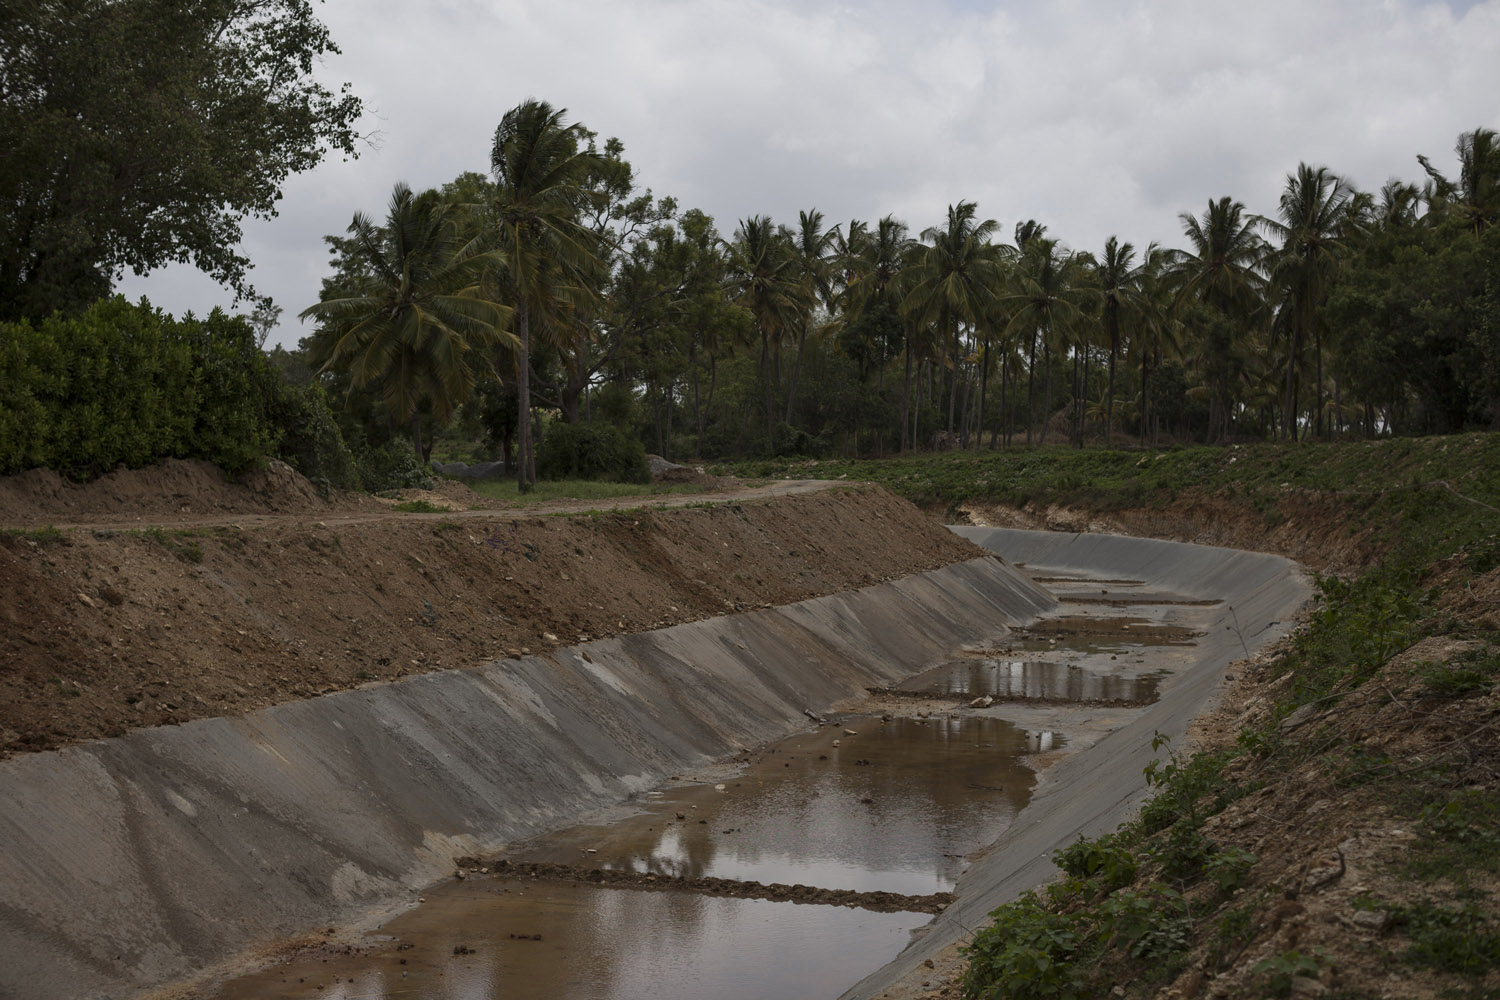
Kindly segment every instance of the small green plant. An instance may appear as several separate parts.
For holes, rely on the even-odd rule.
[[[1181,893],[1161,886],[1154,886],[1141,891],[1119,890],[1098,907],[1101,931],[1115,947],[1125,950],[1132,958],[1155,963],[1165,962],[1188,949],[1191,924]]]
[[[1316,977],[1326,961],[1322,950],[1314,948],[1312,953],[1306,954],[1293,950],[1258,962],[1251,970],[1253,975],[1265,977],[1266,987],[1273,996],[1286,997],[1292,994],[1293,980],[1298,977]]]
[[[1258,860],[1256,855],[1241,848],[1231,846],[1220,848],[1208,858],[1203,867],[1205,876],[1212,882],[1221,894],[1227,896],[1244,886],[1250,870]]]
[[[65,538],[64,532],[51,524],[43,527],[31,529],[5,529],[4,534],[11,537],[22,539],[41,545],[59,542]]]
[[[1424,662],[1418,665],[1420,675],[1428,691],[1439,697],[1462,698],[1488,691],[1500,678],[1500,651],[1489,645],[1481,649],[1468,651],[1449,663]]]
[[[962,984],[965,998],[1007,997],[1016,1000],[1073,1000],[1080,996],[1080,984],[1071,960],[1081,941],[1072,917],[1047,910],[1035,894],[1030,892],[990,913],[993,923],[976,934],[972,943],[963,950],[970,962]]]
[[[1140,818],[1144,834],[1151,835],[1167,828],[1185,816],[1196,821],[1220,811],[1228,804],[1227,786],[1222,776],[1223,766],[1232,758],[1234,751],[1221,751],[1217,753],[1200,753],[1183,758],[1172,752],[1167,761],[1154,760],[1143,769],[1147,782],[1157,792],[1142,808]],[[1158,732],[1152,740],[1152,750],[1159,750],[1169,742],[1169,738]]]
[[[153,527],[145,530],[144,535],[183,562],[197,564],[203,561],[204,555],[201,545],[193,538],[194,533],[186,531],[167,532],[162,527]]]
[[[1123,838],[1117,833],[1090,840],[1081,837],[1072,844],[1053,853],[1053,861],[1065,872],[1078,879],[1098,879],[1106,894],[1134,882],[1139,864],[1134,854],[1125,846]]]

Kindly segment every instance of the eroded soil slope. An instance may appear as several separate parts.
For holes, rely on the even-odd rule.
[[[35,484],[0,483],[0,581],[0,755],[45,749],[143,727],[246,712],[263,706],[416,673],[477,665],[499,657],[839,592],[984,554],[878,486],[842,486],[793,494],[606,512],[515,516],[494,510],[402,515],[364,496],[324,500],[284,467],[247,484],[226,484],[213,468],[173,462],[170,468],[109,476],[92,496],[58,483],[54,511]],[[18,531],[19,526],[69,522],[110,526]]]

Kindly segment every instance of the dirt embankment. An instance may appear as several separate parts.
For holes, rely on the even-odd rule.
[[[51,748],[143,727],[242,713],[268,705],[429,671],[478,665],[492,659],[867,586],[984,554],[877,486],[847,486],[768,498],[757,496],[681,507],[531,516],[468,510],[448,514],[400,514],[370,497],[323,498],[283,466],[239,485],[196,463],[170,463],[167,467],[113,475],[84,490],[35,472],[0,484],[0,557],[0,755]],[[136,526],[32,530],[36,525],[69,522]]]
[[[1373,564],[1382,553],[1382,545],[1367,531],[1349,530],[1348,505],[1361,501],[1333,494],[1289,492],[1279,503],[1273,524],[1263,512],[1243,500],[1224,496],[1188,495],[1158,506],[1134,507],[1102,512],[1056,504],[1009,507],[978,503],[960,504],[959,513],[971,523],[984,526],[1075,532],[1103,532],[1273,553],[1291,558],[1320,573],[1355,574]]]

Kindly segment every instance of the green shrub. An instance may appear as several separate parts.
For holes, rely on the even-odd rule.
[[[1132,958],[1152,962],[1165,962],[1187,950],[1192,923],[1181,894],[1170,889],[1155,886],[1142,891],[1120,890],[1099,906],[1101,930],[1114,946],[1128,952]]]
[[[650,477],[644,447],[638,440],[612,424],[596,422],[573,424],[555,421],[547,426],[537,457],[537,475],[543,479],[588,479],[640,483],[649,483]]]
[[[1138,868],[1137,858],[1125,845],[1120,834],[1107,834],[1090,841],[1080,836],[1076,842],[1055,852],[1052,859],[1062,870],[1078,879],[1098,879],[1104,891],[1108,893],[1131,883],[1135,878]]]
[[[361,487],[360,471],[353,454],[345,442],[321,386],[314,384],[306,386],[282,385],[273,400],[272,418],[281,431],[280,457],[326,494],[330,488],[356,490]]]
[[[1035,894],[1030,892],[990,913],[992,924],[978,932],[970,945],[963,949],[969,961],[963,982],[964,997],[972,999],[1002,997],[1014,1000],[1072,1000],[1080,996],[1080,981],[1071,961],[1080,944],[1080,934],[1071,917],[1044,909]]]
[[[432,489],[435,484],[434,478],[416,455],[409,440],[397,437],[378,448],[369,449],[359,456],[357,464],[362,485],[367,492],[376,493],[387,490],[406,489]]]
[[[280,430],[267,414],[281,378],[258,350],[249,323],[216,310],[207,318],[176,320],[143,302],[134,306],[118,296],[98,302],[78,316],[0,324],[0,475],[48,466],[85,481],[118,466],[138,467],[169,457],[207,459],[233,475],[249,467],[274,448]]]

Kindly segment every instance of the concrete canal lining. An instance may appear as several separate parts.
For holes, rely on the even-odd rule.
[[[989,642],[1057,607],[1051,596],[1001,561],[985,557],[865,590],[553,651],[550,656],[515,659],[272,707],[244,717],[158,728],[0,762],[0,998],[117,997],[194,974],[262,942],[332,924],[358,924],[412,901],[417,890],[452,871],[452,857],[485,851],[565,825],[576,816],[660,784],[668,776],[785,735],[807,723],[802,714],[898,681],[968,644]]]
[[[923,962],[986,923],[989,912],[1057,874],[1050,853],[1082,835],[1094,836],[1110,831],[1131,817],[1147,791],[1141,771],[1157,754],[1150,745],[1157,731],[1178,741],[1193,718],[1210,706],[1225,667],[1290,632],[1295,614],[1312,596],[1311,580],[1294,562],[1277,556],[1188,544],[1120,536],[959,527],[953,530],[1039,576],[1137,580],[1148,587],[1197,599],[1223,602],[1204,635],[1196,641],[1194,666],[1180,675],[1159,700],[1089,748],[1069,756],[1048,770],[1029,803],[993,848],[958,880],[956,902],[935,918],[896,959],[847,991],[841,1000],[866,1000],[919,970]]]

